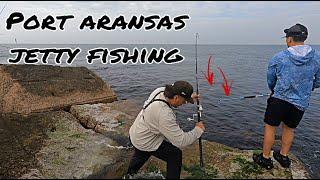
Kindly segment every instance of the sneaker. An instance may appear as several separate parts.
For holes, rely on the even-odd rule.
[[[129,174],[125,174],[122,178],[123,179],[134,179],[131,177],[133,176]]]
[[[273,162],[271,158],[266,159],[266,158],[263,157],[262,153],[260,154],[253,154],[253,161],[257,164],[268,170],[272,169],[273,167]]]
[[[291,160],[287,157],[289,156],[284,156],[280,154],[280,151],[274,151],[273,154],[274,159],[278,161],[282,167],[287,168],[289,168],[291,163]]]

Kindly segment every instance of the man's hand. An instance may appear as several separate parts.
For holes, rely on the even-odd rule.
[[[192,96],[191,94],[191,98],[193,99],[193,102],[198,102],[196,101],[200,99],[200,95],[196,94],[196,92],[193,92]]]
[[[196,125],[198,127],[202,129],[203,129],[204,132],[205,128],[204,125],[202,121],[199,122],[197,122]]]

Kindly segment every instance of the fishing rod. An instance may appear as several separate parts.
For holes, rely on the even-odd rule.
[[[196,33],[196,41],[195,46],[196,56],[195,54],[196,67],[195,72],[196,70],[196,93],[199,94],[199,90],[198,75],[198,64],[197,55],[198,57],[197,52],[197,41],[199,37],[198,33]],[[199,140],[199,144],[200,158],[200,166],[203,170],[204,164],[203,160],[202,145],[202,139],[200,136]],[[200,103],[199,99],[197,99],[197,112],[198,122],[202,121],[201,120],[200,117],[201,119],[201,114],[203,110],[203,109]]]
[[[266,93],[268,94],[259,94],[253,95],[243,96],[231,98],[220,98],[218,101],[219,103],[223,101],[234,100],[249,99],[255,98],[259,97],[270,96],[270,93]]]
[[[268,96],[272,95],[270,94],[272,93],[268,93],[264,94],[258,94],[252,95],[242,96],[230,98],[220,98],[218,101],[219,103],[224,101],[235,100],[250,99],[261,97]],[[312,96],[317,96],[319,93],[320,95],[320,93],[316,92],[312,93]],[[190,117],[188,120],[192,121],[192,120]],[[211,90],[213,89],[208,89]]]

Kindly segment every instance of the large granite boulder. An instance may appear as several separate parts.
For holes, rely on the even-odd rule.
[[[104,102],[114,102],[117,98],[113,90],[97,75],[85,67],[63,67],[48,65],[0,65],[0,113],[15,113],[28,114],[34,112],[40,112],[66,108],[68,108],[72,105],[77,104],[82,104]]]

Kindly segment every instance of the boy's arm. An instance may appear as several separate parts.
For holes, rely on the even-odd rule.
[[[316,89],[314,88],[319,88],[320,86],[320,68],[319,66],[317,73],[315,74],[315,78],[313,82],[313,86],[312,90]]]
[[[273,93],[275,85],[276,85],[277,78],[276,73],[276,64],[274,62],[274,57],[269,63],[267,73],[267,81],[269,89],[273,92],[271,93]]]

